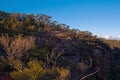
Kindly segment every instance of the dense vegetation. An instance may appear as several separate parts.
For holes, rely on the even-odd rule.
[[[60,24],[55,21],[50,21],[51,17],[43,14],[34,15],[34,14],[9,13],[1,11],[0,12],[0,72],[9,72],[12,77],[16,80],[119,80],[120,78],[120,65],[119,67],[120,61],[120,41],[113,41],[102,39],[97,38],[97,36],[94,36],[91,32],[87,31],[80,31],[76,29],[69,29],[69,26],[68,26],[64,24]]]

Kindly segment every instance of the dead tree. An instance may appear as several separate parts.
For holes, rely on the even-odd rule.
[[[0,39],[0,43],[4,48],[5,54],[4,52],[5,56],[3,57],[3,61],[6,61],[10,65],[19,71],[21,71],[22,67],[23,64],[21,60],[22,56],[24,56],[26,52],[27,51],[33,47],[34,45],[34,41],[35,41],[34,37],[31,36],[27,37],[18,36],[16,37],[10,37],[7,35],[3,36],[1,36]]]
[[[100,69],[100,67],[96,66],[98,67],[93,67],[93,62],[91,57],[89,55],[88,59],[88,63],[86,63],[83,61],[79,62],[79,64],[75,65],[72,70],[71,73],[69,80],[83,80],[97,73]],[[92,69],[91,70],[91,68],[92,68]],[[93,70],[93,68],[94,68],[94,69]]]
[[[48,52],[47,56],[46,54],[47,64],[47,68],[51,68],[52,66],[52,68],[56,67],[57,61],[61,56],[63,54],[64,50],[62,50],[62,51],[57,53],[57,48],[54,48],[54,50],[53,48],[51,52]],[[52,64],[52,65],[51,66],[51,64]]]

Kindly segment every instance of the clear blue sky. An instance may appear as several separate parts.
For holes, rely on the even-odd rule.
[[[116,36],[120,35],[120,0],[0,0],[0,10],[1,10],[9,12],[13,12],[30,13],[35,13],[33,14],[41,13],[46,14],[52,16],[52,20],[55,20],[59,22],[60,23],[64,23],[71,26],[71,28],[76,28],[80,30],[90,31],[94,34],[101,36],[109,35]]]

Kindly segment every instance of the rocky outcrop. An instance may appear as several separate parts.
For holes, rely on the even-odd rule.
[[[108,50],[104,48],[100,47],[102,46],[97,46],[94,50],[93,54],[94,54],[96,58],[96,62],[100,68],[100,71],[98,72],[98,76],[100,80],[108,80],[109,76],[110,78],[112,67],[112,63],[113,65],[112,59],[113,61],[112,53]]]
[[[63,54],[60,56],[62,56],[60,61],[64,62],[64,65],[69,67],[70,69],[70,80],[83,80],[88,77],[93,75],[96,74],[98,79],[96,80],[108,80],[108,79],[110,76],[112,68],[111,70],[112,59],[113,60],[110,50],[103,45],[105,44],[98,44],[98,42],[93,44],[93,45],[88,44],[87,42],[83,42],[79,39],[75,37],[73,37],[67,36],[67,35],[57,31],[58,32],[47,32],[41,33],[37,36],[36,41],[37,45],[40,47],[44,47],[46,45],[50,45],[52,49],[53,48],[57,48],[55,49],[59,52],[63,50],[64,50]],[[59,61],[58,63],[60,63]]]
[[[113,60],[113,68],[112,71],[113,69],[112,73],[115,75],[112,75],[116,77],[116,80],[119,80],[120,78],[120,48],[114,47],[112,51],[114,59]]]

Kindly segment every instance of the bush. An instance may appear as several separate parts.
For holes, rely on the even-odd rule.
[[[45,68],[44,70],[42,62],[38,62],[37,60],[34,60],[29,62],[27,67],[21,72],[17,71],[11,72],[12,77],[16,80],[37,80],[37,79],[45,74]]]

